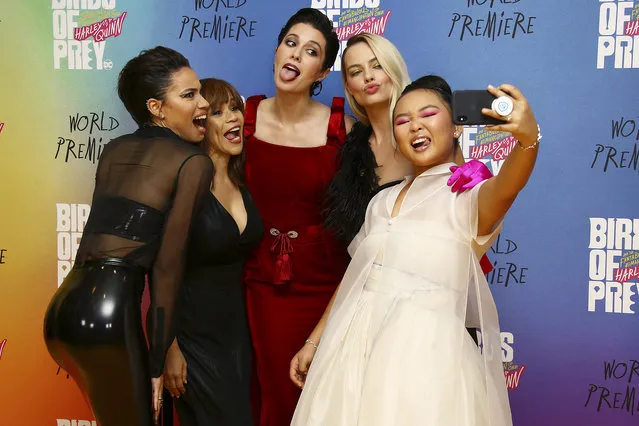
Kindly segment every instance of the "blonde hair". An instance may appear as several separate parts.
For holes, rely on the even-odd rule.
[[[351,109],[358,119],[369,126],[370,123],[364,107],[360,106],[347,89],[347,70],[345,66],[345,61],[346,53],[350,47],[358,43],[365,43],[372,51],[381,67],[391,80],[392,84],[389,113],[389,120],[392,120],[392,113],[396,103],[400,96],[403,90],[411,81],[405,62],[398,50],[390,41],[381,36],[367,32],[363,32],[352,37],[348,40],[347,45],[343,52],[341,61],[342,75],[346,98]]]

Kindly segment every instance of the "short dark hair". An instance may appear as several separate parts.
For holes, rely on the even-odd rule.
[[[181,53],[161,45],[151,49],[143,50],[139,55],[128,61],[119,74],[118,85],[118,94],[125,107],[139,126],[151,123],[152,116],[146,105],[147,100],[152,98],[164,101],[167,89],[170,85],[174,73],[185,67],[191,67],[189,62]]]
[[[435,92],[448,107],[449,111],[452,111],[452,91],[449,85],[442,77],[435,75],[427,75],[419,78],[410,83],[403,91],[400,98],[413,91],[421,89]]]
[[[417,90],[422,90],[431,91],[437,94],[447,107],[452,117],[452,91],[450,86],[442,77],[435,75],[427,75],[419,78],[410,83],[403,91],[398,100],[408,93]],[[459,144],[455,142],[454,147],[455,152],[458,148]]]
[[[241,97],[235,88],[229,82],[219,79],[211,78],[201,79],[201,95],[209,102],[211,111],[212,110],[222,104],[229,102],[233,103],[239,108],[243,115],[245,110],[244,103]],[[244,185],[244,149],[241,154],[230,157],[228,167],[228,175],[232,182],[238,187]],[[208,155],[207,148],[207,142],[206,137],[201,146]]]
[[[325,39],[326,48],[324,60],[322,66],[323,70],[329,69],[334,65],[339,49],[339,42],[338,37],[333,28],[333,24],[328,17],[318,10],[313,8],[302,8],[292,15],[282,28],[278,36],[278,47],[292,26],[302,23],[310,25],[321,33]]]

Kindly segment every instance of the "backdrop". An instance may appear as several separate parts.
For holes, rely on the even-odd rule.
[[[199,76],[227,79],[245,96],[260,93],[273,96],[272,63],[277,34],[288,17],[301,7],[316,7],[330,16],[343,40],[363,29],[385,35],[401,50],[413,78],[432,72],[444,76],[455,89],[478,89],[508,81],[520,87],[534,109],[543,133],[537,166],[529,183],[507,216],[503,232],[489,253],[496,269],[487,276],[499,309],[503,334],[502,352],[516,426],[557,425],[636,425],[639,417],[639,358],[637,278],[639,274],[639,204],[637,196],[639,152],[639,1],[567,0],[560,2],[545,0],[211,0],[174,1],[128,0],[3,1],[0,7],[0,313],[0,426],[91,426],[94,421],[76,386],[50,359],[42,339],[42,320],[48,301],[71,266],[87,216],[97,160],[109,139],[134,129],[134,124],[116,97],[116,79],[124,63],[143,49],[163,44],[186,54]],[[514,143],[505,135],[485,134],[477,127],[467,127],[462,138],[465,157],[483,159],[496,173]],[[344,94],[339,72],[331,72],[318,99],[325,103]]]

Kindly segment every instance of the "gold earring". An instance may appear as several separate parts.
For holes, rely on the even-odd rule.
[[[161,113],[160,114],[160,126],[163,127],[167,127],[165,123],[164,124],[165,115]]]

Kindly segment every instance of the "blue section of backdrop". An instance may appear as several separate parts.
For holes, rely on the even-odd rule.
[[[637,119],[638,70],[614,68],[615,55],[639,55],[623,45],[604,61],[604,69],[597,69],[600,31],[616,24],[616,15],[605,13],[600,27],[602,4],[631,17],[633,2],[501,0],[450,0],[404,1],[381,0],[366,3],[391,12],[384,34],[401,50],[413,78],[430,73],[441,74],[456,89],[484,88],[487,84],[514,83],[528,98],[542,127],[543,138],[538,164],[530,182],[507,217],[499,247],[494,247],[489,257],[496,263],[496,272],[488,277],[499,308],[505,338],[506,360],[511,361],[515,372],[525,366],[516,389],[510,391],[516,425],[634,425],[638,400],[631,400],[638,378],[630,372],[622,377],[623,367],[617,370],[618,379],[605,376],[604,364],[614,360],[626,362],[638,357],[639,341],[636,337],[637,315],[630,313],[605,312],[606,297],[614,308],[614,292],[600,294],[589,286],[590,257],[591,217],[612,218],[637,218],[637,164],[632,162],[638,130],[626,137],[612,138],[612,124],[614,120]],[[242,17],[254,22],[255,37],[240,36],[238,41],[199,38],[198,34],[190,41],[191,18],[214,19],[215,7],[196,11],[192,1],[158,7],[153,12],[158,30],[153,35],[153,44],[165,43],[187,54],[201,76],[214,76],[229,80],[246,96],[258,93],[273,95],[272,64],[277,34],[289,15],[301,7],[314,5],[337,18],[358,1],[325,1],[319,0],[266,2],[248,1],[240,8],[219,8],[217,14]],[[328,104],[331,97],[344,95],[339,72],[332,72],[318,100]],[[636,279],[624,289],[636,301]],[[589,297],[594,305],[594,313],[588,310]],[[180,38],[184,16],[189,18]],[[611,158],[609,146],[619,151]],[[494,19],[493,33],[486,27]],[[624,149],[626,162],[620,161]]]

